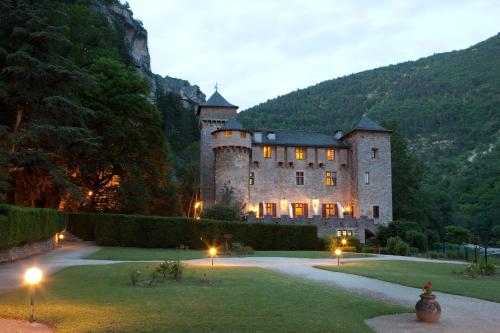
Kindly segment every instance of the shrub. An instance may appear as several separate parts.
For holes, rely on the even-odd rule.
[[[139,284],[141,272],[137,270],[133,270],[129,272],[129,274],[130,282],[132,286],[135,286]]]
[[[473,263],[468,265],[464,271],[458,273],[468,276],[472,277],[476,277],[478,275],[484,275],[488,276],[495,275],[496,271],[496,266],[492,263],[486,263],[483,261],[479,262],[481,263]]]
[[[341,250],[344,252],[357,252],[357,248],[353,246],[343,246],[345,247],[341,247]]]
[[[340,246],[340,244],[337,238],[338,237],[330,236],[326,236],[324,239],[324,244],[325,248],[324,249],[330,252],[334,252],[336,248]]]
[[[364,253],[378,253],[378,247],[368,246],[362,246],[361,248],[361,252]]]
[[[233,254],[237,256],[243,256],[251,254],[253,254],[254,251],[252,247],[250,246],[244,245],[243,243],[239,242],[232,242],[231,245],[231,254]]]
[[[318,248],[317,227],[310,225],[284,225],[260,223],[232,222],[208,220],[195,220],[188,218],[114,214],[70,214],[70,223],[77,216],[80,224],[85,225],[83,221],[89,221],[84,234],[93,235],[97,244],[107,246],[115,246],[175,248],[182,244],[194,249],[205,249],[207,243],[221,244],[225,241],[224,234],[232,234],[233,238],[258,250],[312,250]]]
[[[417,248],[417,252],[418,254],[418,250],[423,251],[427,248],[427,238],[425,234],[421,232],[414,230],[408,230],[406,234],[406,240],[412,248]]]
[[[97,220],[101,214],[97,214],[87,213],[83,214],[75,213],[69,213],[68,224],[67,228],[71,233],[80,238],[87,241],[91,241],[95,240],[95,224]]]
[[[0,205],[0,248],[5,249],[25,244],[48,239],[58,232],[64,230],[67,224],[67,214],[50,209],[30,208],[7,205]]]
[[[471,237],[471,234],[469,230],[465,228],[459,226],[453,225],[445,226],[446,240],[451,243],[460,244],[465,243],[469,241]]]
[[[409,245],[405,242],[398,236],[394,236],[396,237],[389,237],[387,241],[387,245],[388,253],[394,255],[407,255],[409,251]]]
[[[411,247],[410,245],[409,250],[409,254],[413,256],[415,256],[419,253],[419,249],[415,247]]]
[[[176,280],[176,281],[180,281],[184,270],[184,264],[178,259],[174,260],[167,260],[159,264],[153,271],[160,275],[165,279],[169,276],[170,276]]]
[[[440,257],[440,254],[438,252],[434,251],[428,251],[427,254],[428,257],[434,259],[436,259]]]
[[[450,259],[464,260],[465,258],[465,254],[459,251],[449,251],[446,253],[446,257]]]
[[[204,209],[202,213],[202,217],[208,219],[228,221],[235,221],[240,219],[240,217],[237,209],[233,207],[229,207],[220,205],[214,205],[214,206]]]

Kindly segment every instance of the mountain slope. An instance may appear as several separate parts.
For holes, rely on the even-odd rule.
[[[364,113],[378,120],[394,121],[422,158],[429,161],[433,160],[437,157],[455,155],[467,156],[474,150],[481,151],[498,141],[500,118],[500,34],[467,49],[438,54],[415,61],[379,68],[327,81],[265,102],[240,113],[239,118],[247,127],[267,127],[303,129],[331,133],[338,128],[346,130]]]

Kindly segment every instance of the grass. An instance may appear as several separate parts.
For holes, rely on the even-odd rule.
[[[152,263],[124,263],[111,265],[71,267],[47,278],[36,295],[36,316],[39,321],[56,326],[58,332],[208,332],[371,332],[363,320],[381,315],[409,312],[406,308],[368,299],[329,287],[302,281],[258,268],[239,268],[194,266],[188,267],[181,282],[171,280],[154,287],[134,287],[129,284],[129,271],[138,269],[143,272],[148,272],[154,267]],[[26,319],[28,313],[28,293],[25,287],[0,296],[0,317]],[[201,282],[201,278],[219,282],[212,284]]]
[[[152,248],[154,249],[122,247],[107,247],[86,257],[88,259],[113,260],[130,260],[134,261],[147,260],[155,260],[176,259],[178,255],[181,260],[206,258],[208,252],[199,250],[183,250]],[[302,258],[335,258],[330,252],[326,251],[256,251],[250,256],[265,257],[279,257]],[[367,254],[349,253],[345,253],[342,257],[349,258],[367,257]]]
[[[474,278],[455,273],[454,271],[459,272],[465,270],[465,265],[456,264],[430,263],[402,261],[370,261],[368,262],[349,262],[343,263],[340,267],[332,266],[317,266],[319,268],[364,276],[408,286],[420,288],[428,281],[432,281],[433,290],[453,294],[500,302],[500,275],[490,276],[478,276]]]

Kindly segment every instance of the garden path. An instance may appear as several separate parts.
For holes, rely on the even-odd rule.
[[[256,257],[241,257],[239,258],[215,258],[215,264],[222,266],[244,266],[259,267],[306,280],[334,287],[365,296],[409,307],[413,307],[421,291],[419,289],[355,275],[329,271],[314,268],[315,265],[337,265],[336,259],[319,259]],[[367,320],[367,324],[377,332],[389,333],[404,332],[426,333],[471,332],[500,333],[500,303],[491,302],[472,298],[435,292],[443,309],[441,321],[434,325],[417,322],[414,314],[408,314],[379,317]],[[99,247],[84,243],[67,243],[63,247],[47,253],[15,262],[0,265],[0,293],[23,286],[22,276],[26,268],[35,265],[39,265],[47,276],[66,267],[82,265],[99,265],[117,263],[122,261],[80,259],[100,249]],[[464,264],[456,261],[432,260],[422,258],[387,256],[372,256],[374,257],[345,259],[341,261],[402,260]],[[191,264],[210,265],[210,258],[184,261]]]

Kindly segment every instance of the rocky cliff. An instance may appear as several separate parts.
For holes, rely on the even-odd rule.
[[[150,56],[148,48],[147,31],[143,26],[142,22],[133,17],[133,13],[127,4],[123,4],[116,0],[110,0],[106,1],[100,0],[93,0],[91,4],[91,8],[99,13],[118,31],[123,33],[128,49],[131,62],[136,66],[138,70],[150,79],[152,90],[151,99],[153,100],[158,93],[163,92],[170,92],[180,95],[186,108],[196,110],[197,106],[205,101],[205,96],[197,85],[191,85],[188,81],[167,76],[163,77],[160,75],[152,73],[150,65]]]

